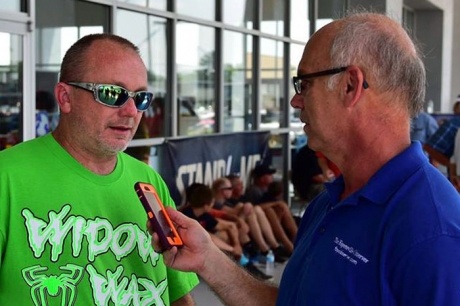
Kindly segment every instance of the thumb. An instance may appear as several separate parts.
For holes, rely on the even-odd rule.
[[[178,211],[173,208],[168,206],[169,207],[165,207],[166,210],[171,220],[172,221],[177,224],[177,225],[182,226],[188,223],[189,219],[188,221],[189,218],[179,211]]]

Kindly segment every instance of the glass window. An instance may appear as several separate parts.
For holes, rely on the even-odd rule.
[[[290,121],[290,127],[293,128],[290,133],[290,139],[293,144],[300,147],[305,144],[306,140],[306,136],[303,130],[304,124],[300,121],[299,114],[300,116],[300,111],[293,108],[294,107],[289,107]],[[290,49],[290,68],[291,74],[289,90],[289,97],[293,97],[295,93],[294,88],[292,84],[292,77],[297,75],[297,69],[303,53],[304,45],[295,44],[291,44]]]
[[[247,28],[248,29],[253,29],[254,10],[253,9],[254,4],[253,0],[224,0],[223,7],[223,22],[230,25]]]
[[[408,32],[412,35],[414,35],[415,28],[415,12],[412,10],[406,7],[403,7],[403,9],[402,22]]]
[[[260,107],[261,117],[261,129],[267,129],[278,128],[280,127],[282,106],[284,102],[283,99],[283,85],[284,81],[283,74],[283,62],[284,56],[283,47],[283,43],[268,39],[263,38],[261,41],[261,53],[260,57],[261,69],[261,82],[260,95],[261,103]]]
[[[17,12],[25,12],[26,2],[26,0],[3,0],[5,1],[0,1],[0,10],[12,11]]]
[[[215,32],[214,28],[183,22],[178,22],[177,27],[176,50],[178,104],[178,135],[195,135],[208,134],[214,132],[215,106]]]
[[[144,112],[143,118],[137,132],[135,138],[148,138],[165,136],[165,125],[164,110],[166,95],[167,67],[167,56],[166,19],[135,12],[123,10],[117,10],[117,20],[116,33],[128,39],[139,47],[143,59],[148,71],[149,90],[153,92],[155,96],[154,101],[149,109]]]
[[[318,19],[316,20],[315,29],[317,30],[321,28],[334,20],[342,17],[346,9],[346,4],[347,0],[323,0],[318,2]]]
[[[308,6],[308,0],[291,0],[291,4],[290,11],[291,15],[290,28],[291,33],[290,34],[291,38],[302,41],[307,41],[309,37],[310,30],[310,26]]]
[[[0,32],[0,45],[5,52],[0,52],[0,151],[23,141],[22,123],[23,91],[22,81],[23,75],[22,64],[23,60],[22,56],[23,52],[22,36],[5,33]]]
[[[215,0],[200,0],[199,3],[197,1],[183,0],[176,0],[177,9],[177,13],[187,15],[198,18],[210,20],[215,20]]]
[[[162,10],[166,10],[167,8],[167,0],[118,0],[118,1],[141,6],[151,8]]]
[[[261,23],[261,31],[265,33],[282,36],[284,35],[284,15],[285,9],[284,0],[262,0],[263,3]]]
[[[224,52],[223,56],[224,78],[224,132],[234,132],[238,131],[251,130],[254,122],[252,112],[252,36],[246,35],[239,33],[228,31],[224,31]]]
[[[58,80],[58,76],[63,56],[70,46],[80,38],[88,34],[97,33],[109,32],[109,7],[87,2],[79,1],[44,0],[36,2],[36,15],[37,19],[36,30],[36,101],[37,115],[36,113],[37,127],[36,134],[39,136],[50,131],[57,125],[58,119],[58,112],[57,105],[54,99],[54,87]],[[49,14],[49,7],[57,8],[67,14]],[[46,122],[48,116],[49,126],[50,127],[46,128]]]

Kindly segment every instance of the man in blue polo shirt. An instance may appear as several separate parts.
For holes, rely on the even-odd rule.
[[[425,93],[425,69],[416,48],[400,24],[383,15],[363,13],[337,20],[325,26],[314,34],[308,42],[293,81],[296,93],[290,104],[298,110],[311,148],[322,153],[338,166],[343,175],[327,185],[327,191],[320,194],[307,208],[297,235],[294,252],[285,269],[279,288],[257,281],[238,269],[235,264],[222,255],[196,223],[170,209],[172,220],[178,225],[186,247],[180,249],[174,248],[164,253],[165,263],[173,268],[197,272],[228,305],[280,305],[363,305],[367,306],[378,305],[427,305],[460,306],[460,197],[447,179],[427,161],[419,142],[410,142],[410,118],[416,116],[422,107]],[[153,244],[156,250],[161,249],[158,240],[154,234]]]

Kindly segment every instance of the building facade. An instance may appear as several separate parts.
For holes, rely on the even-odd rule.
[[[141,137],[132,141],[131,147],[160,145],[167,138],[191,137],[240,132],[248,132],[269,129],[272,135],[270,145],[280,157],[276,162],[281,174],[288,178],[291,148],[303,133],[297,114],[288,104],[293,94],[292,83],[304,46],[311,34],[324,25],[344,15],[346,11],[360,7],[374,11],[387,12],[402,22],[421,45],[428,74],[427,103],[429,110],[446,113],[451,111],[453,101],[460,92],[459,59],[452,56],[460,47],[459,21],[454,18],[460,6],[451,0],[176,0],[9,0],[0,2],[0,150],[22,141],[34,138],[53,129],[60,115],[52,96],[54,85],[57,81],[62,57],[71,44],[84,35],[91,33],[113,33],[126,37],[139,47],[148,71],[149,89],[155,93],[154,103],[143,116]],[[48,121],[42,119],[41,113],[47,113]]]

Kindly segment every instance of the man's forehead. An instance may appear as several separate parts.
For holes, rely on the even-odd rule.
[[[332,35],[334,26],[333,28],[332,24],[330,27],[326,27],[320,30],[312,36],[306,45],[301,59],[299,63],[298,70],[299,75],[302,74],[311,73],[316,71],[319,69],[326,69],[330,64],[330,49],[332,42]]]
[[[302,56],[298,66],[298,75],[316,72],[316,71],[321,70],[327,69],[329,66],[329,54],[327,50],[322,52],[318,51],[310,52],[306,49]]]

